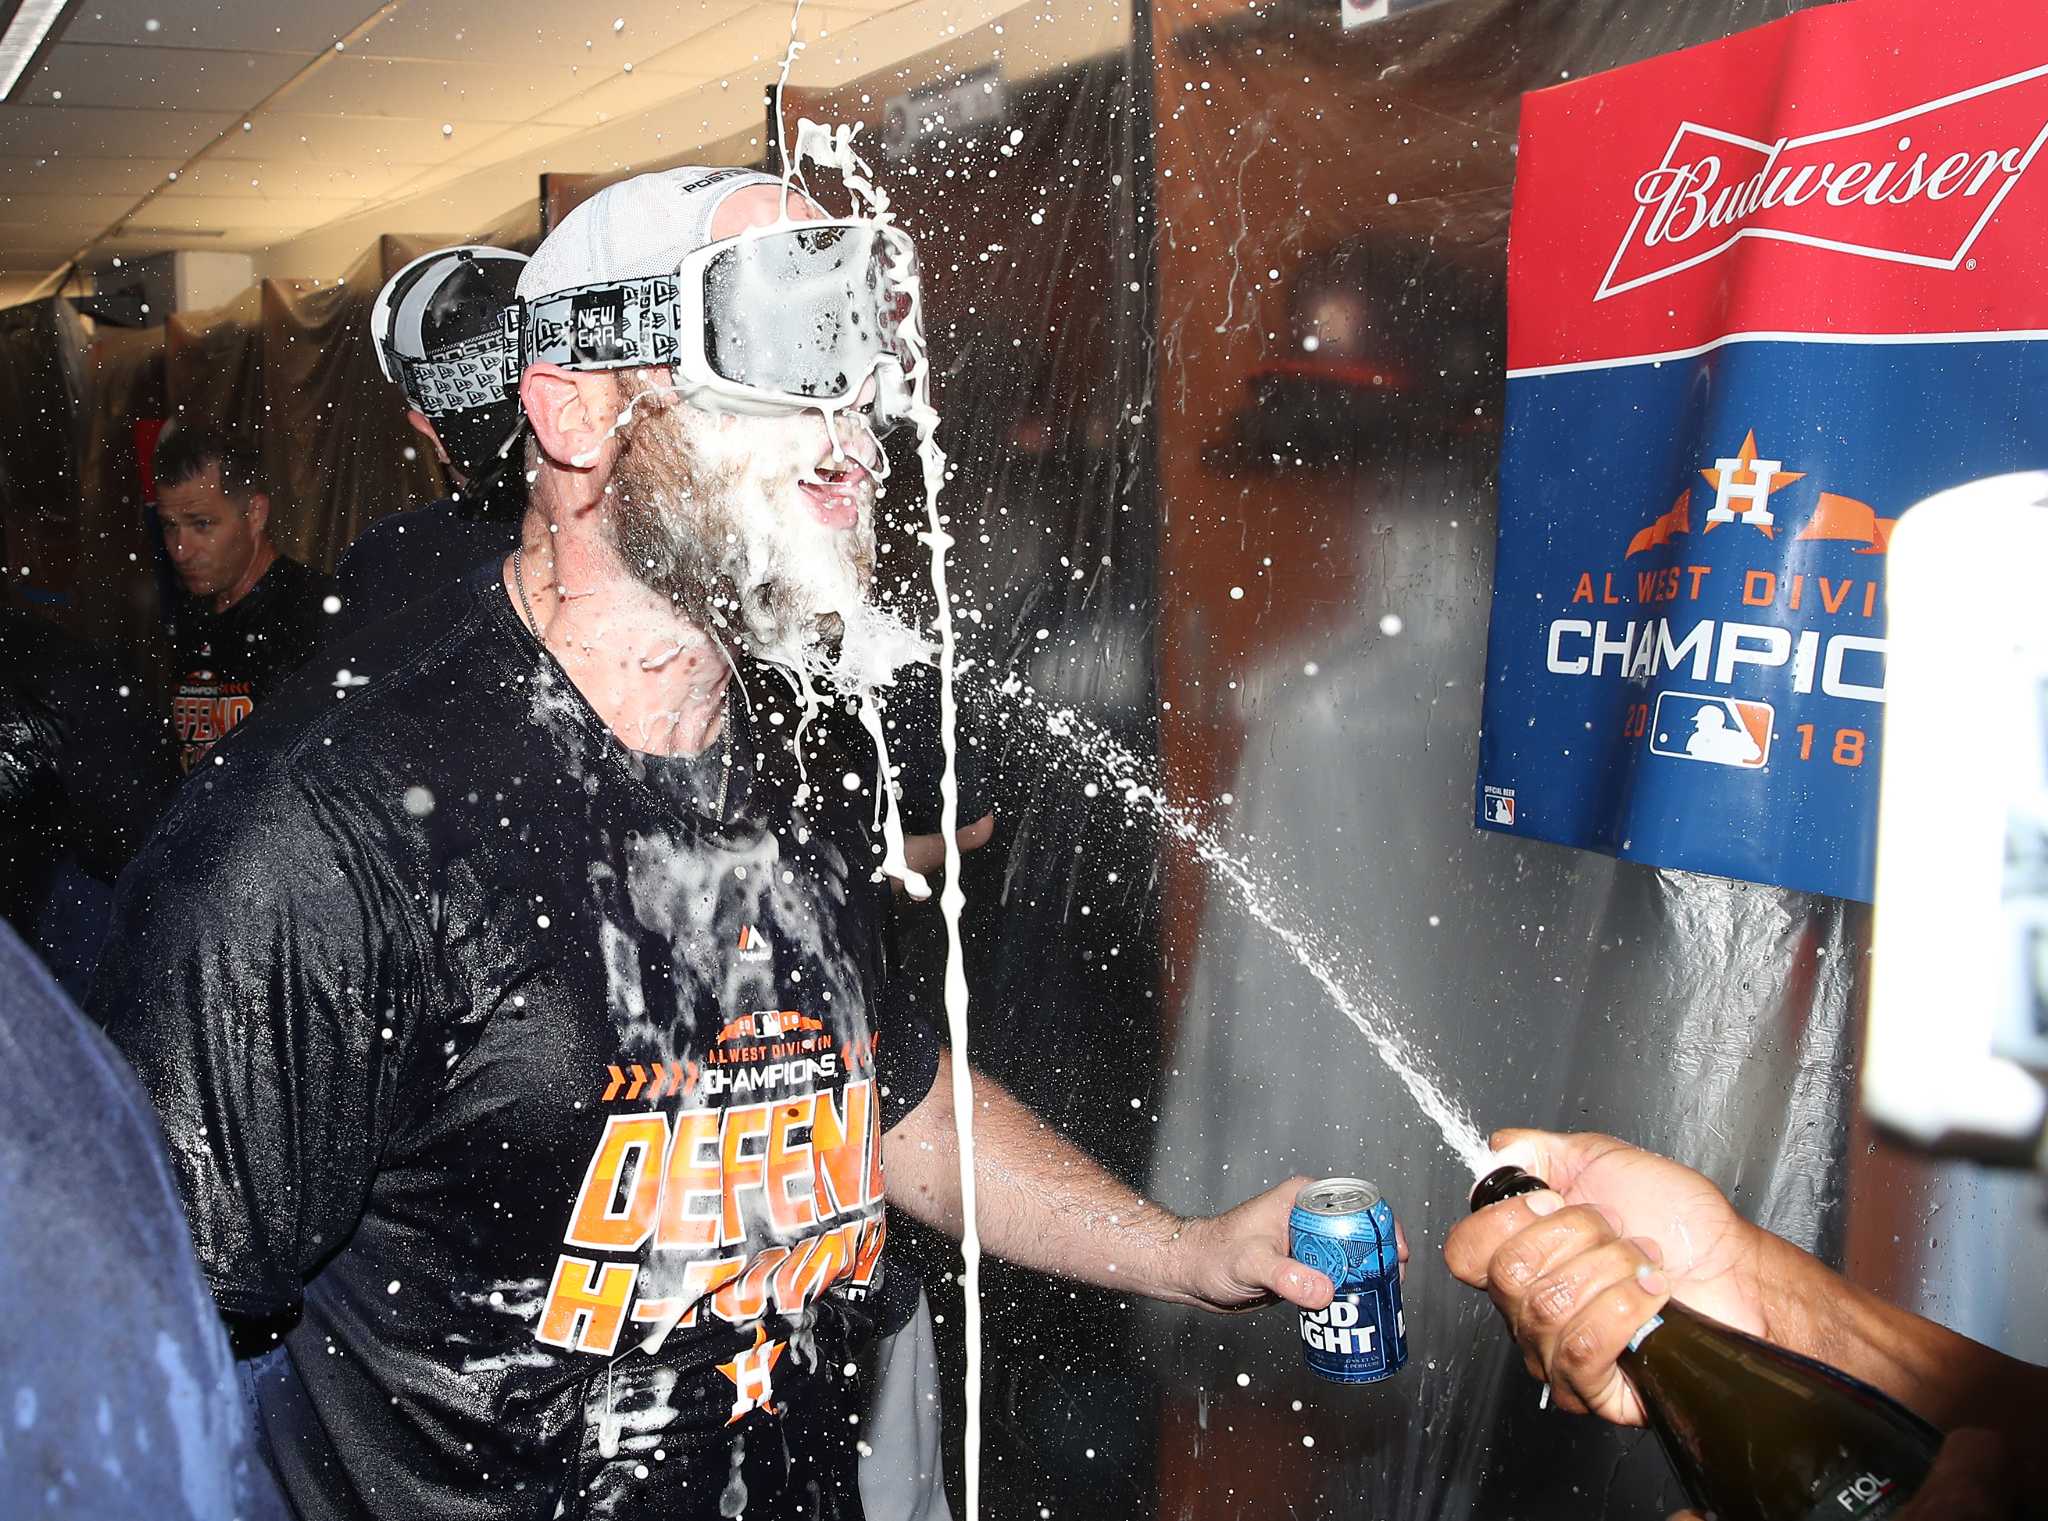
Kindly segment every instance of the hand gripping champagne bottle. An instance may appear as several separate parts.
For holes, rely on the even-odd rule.
[[[1840,1371],[1724,1325],[1672,1300],[1646,1324],[1619,1359],[1694,1507],[1714,1521],[1881,1521],[1904,1507],[1926,1478],[1942,1435],[1887,1396]],[[1473,1187],[1472,1209],[1547,1188],[1542,1181],[1511,1165],[1491,1172]]]

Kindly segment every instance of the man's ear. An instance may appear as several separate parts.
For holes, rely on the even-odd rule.
[[[449,455],[431,419],[418,409],[408,409],[406,416],[409,425],[427,441],[440,463],[445,466],[450,464]]]
[[[529,367],[522,376],[518,395],[544,455],[559,468],[587,469],[598,464],[618,410],[618,386],[610,372],[571,371],[544,362]]]
[[[255,535],[260,538],[267,534],[270,511],[270,499],[266,493],[254,492],[247,499],[245,512]]]

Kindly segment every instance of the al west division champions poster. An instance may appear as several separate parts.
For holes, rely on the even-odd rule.
[[[1962,18],[1919,0],[1854,0],[1527,97],[1509,257],[1509,374],[1498,549],[1476,802],[1480,826],[1674,867],[1865,900],[1871,895],[1885,681],[1884,577],[1889,534],[1901,511],[1935,492],[1989,475],[2048,466],[2048,13],[2036,0],[1987,0]]]

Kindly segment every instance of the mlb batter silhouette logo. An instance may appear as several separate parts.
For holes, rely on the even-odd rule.
[[[1770,703],[1700,694],[1668,692],[1659,696],[1652,728],[1650,749],[1656,755],[1742,769],[1762,769],[1768,758],[1774,726],[1775,713]]]

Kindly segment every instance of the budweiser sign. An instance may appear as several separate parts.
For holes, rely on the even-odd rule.
[[[2048,65],[1858,123],[1808,135],[1764,141],[1687,121],[1680,125],[1659,165],[1635,179],[1635,213],[1594,297],[1601,301],[1712,260],[1748,237],[1797,244],[1858,257],[1945,270],[1957,268],[2048,141]]]

